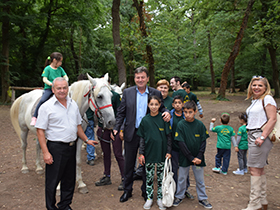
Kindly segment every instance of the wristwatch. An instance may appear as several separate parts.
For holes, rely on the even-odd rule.
[[[89,139],[87,138],[88,139],[84,142],[87,143],[88,143]]]
[[[266,139],[262,136],[259,138],[264,141]]]

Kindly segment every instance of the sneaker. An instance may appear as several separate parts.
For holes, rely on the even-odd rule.
[[[109,177],[105,175],[98,181],[94,183],[96,184],[94,185],[98,186],[111,185],[112,184],[111,181],[110,177]]]
[[[153,203],[153,199],[147,199],[147,200],[143,207],[145,209],[150,209]]]
[[[211,169],[213,170],[211,171],[219,173],[221,169],[216,167]]]
[[[178,206],[182,201],[183,200],[175,197],[173,204],[173,206]]]
[[[118,186],[118,190],[121,191],[125,190],[124,189],[123,184],[123,180],[122,178],[120,185]]]
[[[157,204],[159,208],[159,209],[164,210],[167,208],[163,205],[162,200],[163,199],[159,199],[157,200]]]
[[[30,125],[33,126],[35,126],[37,118],[36,117],[32,117]]]
[[[186,190],[185,192],[185,196],[189,199],[193,200],[194,198],[194,196],[188,191],[190,190]]]
[[[199,203],[201,205],[205,207],[203,208],[212,209],[212,205],[206,200],[200,200]]]
[[[94,164],[94,160],[87,160],[86,162],[88,165],[93,166]]]
[[[243,170],[239,170],[239,168],[235,171],[233,171],[233,174],[238,175],[244,175],[244,171]]]
[[[227,172],[222,172],[224,171],[220,170],[220,174],[227,175]]]
[[[243,170],[245,172],[243,173],[248,173],[248,169],[247,168]]]

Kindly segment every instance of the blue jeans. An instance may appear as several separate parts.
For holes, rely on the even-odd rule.
[[[37,105],[33,115],[33,117],[37,117],[36,118],[38,117],[38,111],[41,105],[47,101],[53,94],[52,89],[45,89],[41,98],[38,104]]]
[[[86,136],[91,140],[95,140],[94,129],[94,121],[92,120],[88,120],[89,123],[85,131]],[[95,158],[95,154],[94,156],[95,151],[95,147],[94,147],[91,145],[87,145],[87,146],[86,150],[88,154],[87,155],[87,159],[90,160],[94,160]]]
[[[216,168],[220,168],[221,164],[222,166],[222,170],[223,172],[227,172],[228,170],[229,165],[230,161],[231,153],[231,149],[221,149],[217,148],[217,153],[215,157],[215,164]]]
[[[239,169],[242,170],[247,169],[247,150],[242,150],[240,148],[237,154],[239,166]]]
[[[204,179],[204,171],[203,167],[195,166],[196,165],[191,165],[194,175],[196,183],[196,189],[198,200],[203,200],[208,199],[207,195],[206,194]],[[187,184],[187,179],[189,172],[190,166],[188,167],[179,167],[179,173],[178,177],[177,190],[175,196],[177,198],[182,199],[186,196],[184,194],[186,189],[185,187]]]

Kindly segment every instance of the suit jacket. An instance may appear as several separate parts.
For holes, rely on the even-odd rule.
[[[118,109],[116,120],[116,124],[115,125],[114,130],[119,130],[123,123],[124,121],[124,140],[128,142],[132,141],[134,132],[135,131],[136,115],[136,111],[137,105],[136,107],[137,93],[136,86],[134,86],[124,90],[121,103]],[[158,96],[161,100],[161,105],[159,111],[163,113],[164,111],[170,112],[165,107],[163,103],[163,99],[161,93],[161,92],[154,88],[150,87],[148,87],[148,91],[149,91],[148,97],[154,95]],[[148,107],[147,112],[148,114],[150,111]]]

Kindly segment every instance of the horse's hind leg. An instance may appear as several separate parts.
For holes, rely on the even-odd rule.
[[[22,163],[22,168],[21,170],[23,174],[24,172],[24,174],[29,172],[29,170],[27,166],[26,156],[27,140],[28,130],[24,131],[21,131],[21,146],[23,154]]]
[[[40,162],[41,149],[38,139],[38,137],[36,140],[36,172],[37,174],[41,174],[43,173],[43,169],[40,164]]]
[[[76,159],[76,180],[78,184],[78,189],[80,193],[84,194],[88,193],[88,190],[86,184],[82,181],[81,168],[81,149],[83,141],[79,138],[78,138],[77,142]]]

